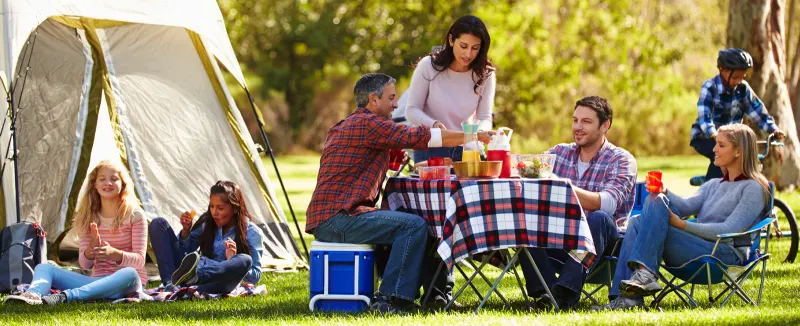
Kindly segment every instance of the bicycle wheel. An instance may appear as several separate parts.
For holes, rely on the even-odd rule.
[[[784,262],[793,263],[795,260],[798,249],[798,242],[800,242],[800,236],[798,233],[798,227],[794,212],[792,210],[788,205],[775,197],[774,202],[774,207],[778,210],[776,213],[776,217],[782,228],[786,228],[787,224],[791,232],[790,239],[791,243],[789,251],[787,256]]]

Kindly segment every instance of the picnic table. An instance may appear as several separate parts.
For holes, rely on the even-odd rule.
[[[477,290],[471,283],[478,275],[491,284],[481,270],[495,253],[508,255],[509,259],[501,274],[494,282],[476,311],[480,309],[493,292],[498,294],[508,306],[508,303],[496,289],[506,272],[513,267],[521,254],[529,259],[542,283],[544,282],[535,263],[527,251],[528,247],[564,249],[570,251],[570,256],[588,267],[597,256],[585,214],[570,183],[562,179],[421,180],[409,177],[394,177],[387,180],[383,209],[399,210],[420,216],[427,221],[431,234],[439,240],[437,251],[447,269],[452,272],[455,263],[477,254],[489,252],[467,281],[453,297],[453,302],[468,285]],[[530,304],[518,276],[516,277],[527,303]],[[505,249],[511,249],[516,252],[513,256],[507,254]],[[549,295],[555,308],[559,308]]]

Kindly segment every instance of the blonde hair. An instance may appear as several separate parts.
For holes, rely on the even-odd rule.
[[[95,187],[95,185],[99,171],[103,168],[107,168],[116,171],[122,184],[120,191],[120,204],[116,215],[113,222],[113,229],[117,230],[125,217],[130,216],[135,208],[140,208],[140,204],[135,194],[134,187],[131,177],[127,169],[119,163],[107,160],[104,160],[99,162],[89,174],[87,178],[87,183],[77,206],[73,221],[73,225],[80,233],[87,232],[91,223],[99,223],[99,215],[101,208],[101,198]]]
[[[769,184],[765,176],[759,170],[760,163],[758,159],[756,135],[752,129],[746,125],[739,123],[721,126],[718,131],[718,136],[723,135],[737,148],[741,151],[741,166],[743,175],[748,178],[756,180],[763,188],[765,199],[769,199]],[[727,174],[727,168],[721,167],[724,173]]]

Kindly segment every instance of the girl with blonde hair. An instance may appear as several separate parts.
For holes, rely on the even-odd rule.
[[[616,297],[607,305],[592,309],[628,309],[643,306],[643,297],[657,293],[661,288],[656,276],[659,271],[659,263],[662,258],[667,265],[679,266],[700,256],[712,254],[718,234],[743,232],[759,221],[765,214],[765,205],[769,197],[769,185],[767,180],[759,171],[755,134],[748,126],[741,124],[732,124],[720,127],[713,151],[715,155],[714,164],[722,169],[724,177],[706,181],[694,195],[684,198],[662,188],[660,193],[652,194],[646,199],[642,215],[631,217],[622,245],[609,297]],[[740,265],[748,260],[748,252],[753,240],[750,235],[744,235],[729,242],[720,244],[713,255],[726,265]],[[698,216],[693,222],[688,222],[680,216]]]
[[[147,224],[143,212],[135,195],[132,181],[127,169],[115,162],[105,160],[98,163],[89,174],[87,184],[78,204],[72,225],[77,229],[80,238],[79,253],[79,262],[82,269],[91,269],[91,277],[65,270],[49,264],[40,264],[36,266],[30,287],[23,293],[6,297],[5,302],[16,301],[31,304],[56,304],[60,303],[125,297],[138,292],[140,298],[147,299],[142,290],[148,278],[144,267],[147,242]],[[59,294],[51,294],[51,288],[61,290]]]

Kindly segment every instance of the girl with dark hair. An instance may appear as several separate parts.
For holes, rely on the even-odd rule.
[[[259,282],[261,275],[261,258],[264,250],[261,230],[251,221],[252,217],[247,209],[241,190],[238,185],[230,181],[219,181],[211,187],[208,209],[192,227],[193,212],[184,212],[180,219],[182,229],[178,238],[166,219],[158,218],[152,221],[149,228],[151,235],[150,241],[155,253],[162,282],[165,286],[198,285],[197,291],[209,293],[229,293],[235,289],[242,280],[254,284]]]
[[[491,42],[487,28],[481,20],[474,16],[464,16],[455,21],[444,38],[442,47],[432,52],[417,63],[409,86],[406,113],[407,120],[417,126],[423,125],[435,128],[462,131],[461,122],[472,121],[479,123],[479,130],[487,131],[492,129],[492,112],[494,103],[496,79],[494,73],[495,69],[487,55]],[[429,157],[449,157],[455,161],[461,161],[463,147],[443,147],[424,151],[418,150],[413,153],[415,162],[427,161]]]

